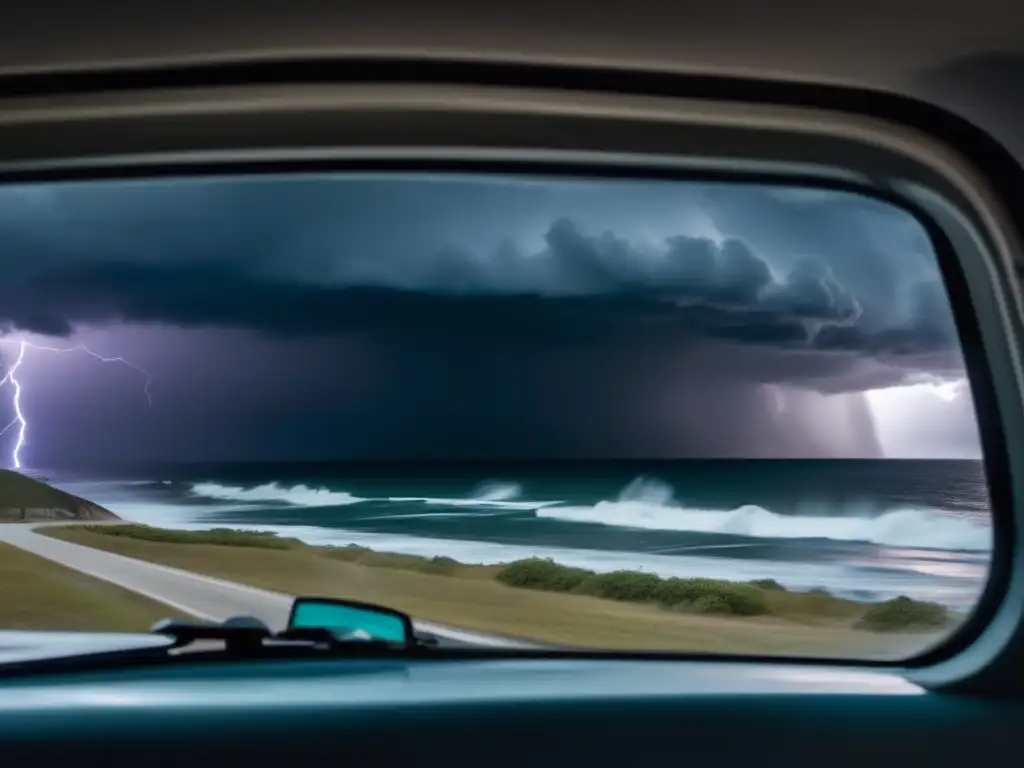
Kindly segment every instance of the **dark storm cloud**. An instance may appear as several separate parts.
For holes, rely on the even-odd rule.
[[[941,374],[960,366],[949,306],[937,270],[902,276],[903,297],[878,310],[869,276],[860,275],[856,291],[838,278],[826,254],[792,256],[771,262],[746,241],[673,234],[651,247],[611,232],[597,233],[564,216],[547,225],[541,248],[530,251],[507,237],[497,248],[472,248],[425,236],[432,248],[385,231],[383,248],[363,221],[364,243],[327,244],[332,228],[310,213],[325,207],[313,188],[297,187],[294,195],[268,194],[274,185],[199,186],[191,197],[172,187],[159,209],[144,186],[121,209],[126,225],[97,214],[95,196],[79,204],[57,197],[24,198],[16,216],[0,207],[0,233],[24,261],[0,279],[0,321],[6,329],[67,336],[77,325],[128,322],[251,328],[270,334],[304,335],[343,332],[435,333],[506,342],[635,340],[646,345],[716,340],[779,351],[775,372],[763,371],[763,380],[800,382],[805,364],[787,365],[793,351],[819,351],[831,369],[830,382],[811,377],[823,391],[860,387],[865,377],[844,386],[839,380],[865,358],[881,361],[870,378],[879,386],[903,380],[909,371],[930,370]],[[877,287],[891,294],[901,288],[889,260]],[[363,200],[356,213],[369,213]]]
[[[719,246],[704,238],[672,237],[664,254],[655,263],[622,240],[584,236],[572,222],[559,220],[548,230],[548,252],[487,262],[466,254],[445,251],[430,261],[429,269],[412,282],[402,273],[362,281],[343,274],[329,285],[278,281],[246,274],[240,264],[153,265],[124,263],[99,264],[45,273],[11,286],[0,286],[0,310],[13,328],[52,335],[69,335],[75,323],[126,321],[160,322],[186,326],[231,326],[253,328],[275,335],[414,327],[451,334],[491,335],[534,340],[547,336],[575,338],[644,329],[654,335],[686,333],[767,344],[810,344],[812,324],[851,323],[858,315],[857,301],[835,282],[824,265],[801,261],[786,278],[775,279],[767,263],[740,241],[728,240]]]
[[[361,179],[89,185],[0,188],[0,330],[69,336],[143,365],[154,376],[154,411],[139,416],[137,382],[115,369],[43,377],[58,362],[35,354],[27,364],[34,455],[72,464],[78,456],[262,458],[479,456],[518,457],[878,456],[880,446],[862,391],[931,375],[963,375],[956,338],[937,267],[916,224],[901,212],[846,196],[679,184],[514,183]]]

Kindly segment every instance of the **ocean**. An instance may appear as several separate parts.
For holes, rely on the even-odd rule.
[[[858,600],[875,601],[902,595],[941,602],[959,611],[971,608],[985,585],[992,550],[992,529],[983,466],[977,461],[882,460],[716,461],[624,462],[385,463],[172,465],[95,470],[39,470],[55,486],[102,504],[129,521],[176,529],[233,528],[272,531],[318,545],[362,545],[378,550],[429,556],[443,555],[468,563],[498,563],[536,555],[598,571],[641,570],[668,576],[696,576],[740,580],[771,578],[796,591],[818,588]]]

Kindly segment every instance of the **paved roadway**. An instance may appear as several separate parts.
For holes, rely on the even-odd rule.
[[[89,575],[116,584],[200,619],[220,621],[232,616],[245,615],[256,617],[274,629],[284,628],[293,596],[273,592],[119,555],[41,535],[33,530],[40,524],[0,524],[0,540]],[[415,620],[416,629],[436,635],[444,647],[535,647],[527,643],[487,634],[462,630]]]

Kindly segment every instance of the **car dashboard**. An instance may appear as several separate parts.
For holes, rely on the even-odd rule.
[[[146,764],[215,765],[231,757],[244,763],[333,759],[391,765],[418,763],[442,765],[655,764],[696,761],[739,765],[768,756],[789,765],[858,765],[898,760],[903,767],[1009,755],[1014,728],[1024,715],[1024,705],[928,692],[899,675],[864,668],[754,663],[506,658],[490,660],[346,660],[291,662],[176,663],[142,669],[12,678],[0,685],[0,738],[6,759],[67,760],[86,749],[92,764],[111,766]]]

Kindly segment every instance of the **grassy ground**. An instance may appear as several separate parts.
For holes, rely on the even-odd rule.
[[[652,601],[598,595],[589,589],[566,591],[508,585],[508,567],[467,565],[445,558],[428,559],[377,552],[357,547],[336,548],[314,547],[268,535],[226,531],[182,532],[131,526],[70,526],[46,528],[45,534],[116,553],[290,594],[334,596],[383,603],[423,619],[460,627],[556,643],[604,648],[832,656],[884,659],[902,658],[920,651],[949,631],[949,626],[914,632],[875,632],[858,629],[870,607],[820,592],[808,595],[789,592],[772,584],[733,585],[758,591],[766,608],[757,615],[717,615],[691,603],[663,607]],[[890,609],[904,616],[906,604]]]
[[[66,630],[147,632],[156,621],[176,615],[172,609],[114,585],[77,572],[7,544],[0,544],[0,629]]]

